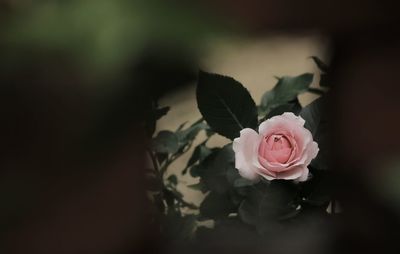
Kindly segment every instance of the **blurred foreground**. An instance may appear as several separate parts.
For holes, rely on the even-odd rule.
[[[395,1],[308,1],[300,3],[293,1],[208,1],[189,4],[178,1],[20,1],[2,0],[0,4],[0,100],[2,116],[0,151],[0,248],[3,253],[155,253],[179,252],[158,235],[158,225],[150,222],[150,206],[145,199],[145,146],[156,128],[155,121],[161,114],[157,102],[162,97],[162,103],[168,104],[168,93],[177,89],[192,89],[186,85],[195,84],[198,68],[205,68],[237,77],[256,91],[268,89],[263,83],[271,80],[271,74],[280,75],[280,67],[285,74],[296,74],[297,69],[307,68],[307,54],[323,54],[330,62],[333,86],[330,106],[334,146],[334,165],[335,175],[332,179],[343,211],[333,224],[299,225],[298,230],[276,239],[255,239],[252,235],[227,229],[204,235],[194,247],[188,243],[178,246],[182,252],[207,252],[304,253],[385,253],[398,251],[400,190],[398,160],[400,151],[398,131],[400,123],[396,116],[400,113],[399,87],[396,75],[399,69],[398,18]],[[265,50],[255,51],[246,43],[226,54],[218,52],[218,59],[204,59],[217,41],[235,39],[240,43],[242,39],[267,38],[280,32],[297,38],[284,57],[278,56],[262,61],[256,60]],[[315,46],[304,46],[303,34],[317,38]],[[165,118],[162,126],[175,127],[175,123]],[[232,65],[224,63],[230,57],[238,59]],[[283,43],[272,50],[278,52],[285,47]],[[272,47],[266,40],[266,53]],[[225,47],[213,47],[222,52]],[[301,66],[291,65],[301,61]]]

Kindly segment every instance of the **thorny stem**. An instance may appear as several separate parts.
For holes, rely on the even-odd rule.
[[[153,165],[156,171],[159,172],[160,168],[160,166],[155,156],[151,150],[151,149],[148,148],[147,151],[151,159]]]
[[[162,185],[163,190],[164,189],[168,189],[164,182],[164,176],[167,169],[170,164],[190,149],[192,145],[192,143],[191,143],[185,147],[182,151],[176,153],[166,160],[164,164],[160,166],[153,152],[149,149],[147,149],[155,169],[156,170]],[[175,194],[172,190],[171,192],[177,201],[183,205],[191,209],[198,209],[198,206],[195,205],[186,201],[181,197],[179,195],[175,195]]]
[[[173,162],[188,151],[192,146],[194,142],[189,142],[183,149],[170,156],[170,157],[166,159],[162,165],[159,164],[157,159],[151,149],[148,149],[148,152],[151,158],[153,164],[159,176],[162,186],[163,189],[168,189],[164,182],[164,176],[168,168],[171,164]],[[172,190],[171,192],[173,193],[176,200],[183,205],[191,209],[198,209],[198,206],[195,205],[184,200],[181,196],[177,195],[176,196]],[[200,118],[191,125],[192,126],[193,126],[205,120],[202,118]],[[207,138],[203,143],[207,141],[210,138]]]

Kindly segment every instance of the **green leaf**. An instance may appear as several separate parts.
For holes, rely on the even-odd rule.
[[[200,131],[207,128],[208,126],[203,122],[199,122],[192,125],[186,129],[177,131],[176,134],[179,137],[179,141],[182,143],[186,143],[190,141],[194,140]]]
[[[214,135],[216,133],[212,130],[210,129],[212,128],[208,128],[207,127],[206,132],[207,137],[210,137]]]
[[[300,116],[305,120],[305,124],[304,127],[308,129],[313,135],[314,136],[318,130],[319,126],[321,122],[323,113],[322,112],[323,102],[322,97],[320,97],[304,107],[300,113]]]
[[[211,190],[221,194],[226,192],[230,189],[230,185],[227,174],[228,174],[229,170],[237,170],[234,167],[234,153],[232,149],[232,144],[228,144],[217,152],[212,154],[205,159],[201,165],[201,171],[199,171],[199,176],[201,177],[201,181]]]
[[[192,166],[189,171],[191,176],[194,177],[198,177],[202,175],[205,170],[203,169],[207,167],[215,157],[216,156],[218,151],[222,149],[220,148],[212,148],[211,151],[212,152],[197,164]]]
[[[248,224],[252,225],[256,225],[259,219],[259,205],[258,203],[261,198],[261,195],[260,198],[259,198],[254,195],[255,196],[251,195],[249,197],[243,200],[239,207],[238,212],[239,215],[242,221]]]
[[[215,132],[232,140],[239,136],[239,132],[244,128],[255,128],[257,125],[257,108],[247,89],[237,81],[232,78],[216,74],[212,74],[200,71],[199,78],[196,92],[198,107],[205,120]]]
[[[297,207],[297,197],[298,189],[296,185],[288,181],[274,180],[269,183],[261,182],[251,188],[246,197],[239,206],[238,213],[243,222],[254,225],[259,229],[265,230],[266,227],[278,221],[288,219],[296,214],[295,212]]]
[[[190,239],[192,238],[194,233],[195,233],[195,229],[197,224],[196,221],[196,216],[194,215],[187,215],[183,217],[180,229],[180,235],[182,236],[181,239]]]
[[[312,168],[311,172],[312,174],[312,178],[306,182],[302,184],[301,194],[304,198],[302,201],[303,204],[310,206],[315,206],[320,207],[325,211],[328,206],[330,201],[332,200],[333,182],[332,180],[333,178],[329,171],[313,170]]]
[[[330,135],[329,130],[328,117],[326,112],[325,97],[320,97],[302,109],[300,115],[305,121],[304,127],[308,129],[312,133],[314,141],[318,143],[319,152],[316,158],[312,161],[310,165],[315,168],[325,170],[329,168],[330,156]]]
[[[197,136],[200,131],[205,129],[209,126],[202,121],[204,120],[202,120],[192,124],[191,126],[183,130],[184,124],[180,125],[179,127],[175,133],[178,138],[178,147],[179,145],[178,151],[183,151],[184,149],[187,145],[192,143]]]
[[[244,178],[239,178],[235,180],[234,183],[234,187],[240,187],[251,186],[255,184],[253,181],[248,180]]]
[[[235,181],[242,178],[239,173],[237,169],[233,167],[228,167],[227,169],[226,176],[228,181],[231,186],[235,186]]]
[[[307,73],[294,77],[286,76],[279,78],[278,82],[273,89],[267,92],[262,96],[261,103],[259,108],[261,113],[265,114],[269,113],[273,109],[277,107],[288,103],[296,99],[299,94],[307,91],[308,88],[312,82],[313,78],[313,74],[309,73]]]
[[[286,112],[291,112],[297,115],[299,114],[302,108],[300,104],[298,99],[296,97],[296,99],[288,103],[278,106],[270,111],[265,118],[265,120],[270,118],[274,116],[280,115]]]
[[[168,240],[175,242],[180,242],[184,240],[190,240],[193,236],[196,226],[196,215],[189,215],[183,216],[176,212],[169,210],[163,222],[163,228],[164,236],[171,239]]]
[[[218,219],[227,217],[228,215],[236,210],[236,206],[232,203],[228,194],[219,194],[215,192],[210,192],[212,193],[209,193],[201,204],[200,209],[200,214],[204,217],[212,219]]]
[[[152,139],[152,146],[156,153],[174,154],[179,148],[179,140],[177,136],[173,132],[163,130],[165,131],[160,131],[156,137]]]
[[[268,191],[266,195],[263,196],[263,202],[260,203],[260,214],[263,216],[276,218],[280,220],[287,219],[289,214],[293,214],[293,211],[296,210],[297,206],[298,185],[292,182],[285,180],[273,180],[268,187]]]
[[[191,156],[188,161],[186,166],[182,173],[182,174],[186,174],[188,168],[195,164],[196,162],[200,162],[204,160],[206,157],[212,153],[212,150],[205,145],[206,142],[204,142],[196,146]]]
[[[170,175],[167,179],[171,184],[176,185],[178,184],[178,179],[176,175]]]
[[[199,177],[201,173],[203,170],[203,165],[201,164],[197,165],[195,165],[191,167],[189,171],[191,176],[194,177]]]
[[[329,66],[326,64],[319,58],[315,56],[311,56],[312,59],[320,70],[325,73],[329,72]]]

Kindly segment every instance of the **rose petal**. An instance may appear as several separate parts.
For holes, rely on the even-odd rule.
[[[297,166],[304,165],[308,165],[310,162],[318,152],[318,146],[316,142],[313,142],[313,140],[311,132],[303,127],[292,130],[295,137],[298,149],[297,147],[296,155],[284,165],[285,167],[290,168]],[[315,143],[314,145],[312,144]],[[310,146],[312,145],[313,147]]]
[[[292,143],[296,145],[296,150],[294,155],[285,163],[281,165],[277,165],[274,163],[269,163],[270,165],[263,164],[263,166],[274,172],[286,171],[296,166],[304,164],[306,159],[303,155],[308,143],[312,142],[312,134],[307,129],[303,127],[305,121],[300,117],[296,116],[292,113],[285,113],[280,116],[276,116],[269,119],[260,124],[259,128],[259,132],[265,136],[271,135],[273,134],[282,133],[289,138],[291,137]]]
[[[291,123],[295,123],[302,127],[304,126],[305,122],[305,121],[302,117],[298,116],[297,116],[291,112],[286,112],[282,114],[281,117],[287,119],[287,120],[293,122]]]
[[[291,148],[283,148],[285,149],[275,150],[271,150],[266,153],[264,158],[269,161],[279,163],[286,163],[291,154],[292,150]]]
[[[259,133],[265,136],[269,132],[273,129],[276,130],[285,130],[289,131],[291,130],[300,129],[297,127],[303,127],[305,122],[305,121],[302,117],[297,116],[290,112],[287,112],[283,114],[278,116],[275,116],[267,120],[260,124],[259,129]]]
[[[254,157],[255,156],[257,157],[258,153],[257,150],[262,137],[257,134],[254,130],[249,128],[246,128],[240,131],[240,137],[233,140],[233,149],[235,153],[235,166],[238,170],[240,175],[245,178],[251,180],[255,180],[259,179],[258,169],[253,165]]]
[[[313,141],[314,142],[310,142],[310,143],[307,147],[307,148],[304,153],[306,156],[307,157],[304,163],[306,165],[310,164],[311,161],[316,158],[317,155],[319,151],[319,148],[317,143]]]
[[[303,153],[306,149],[309,143],[310,143],[314,140],[310,131],[303,127],[300,128],[297,128],[292,130],[293,138],[297,141],[295,141],[298,147],[298,149],[295,159],[298,159]]]
[[[267,180],[271,181],[272,180],[277,179],[276,176],[272,176],[267,173],[260,173],[260,176],[266,179]]]
[[[286,165],[276,162],[272,162],[268,161],[264,158],[262,157],[260,157],[258,158],[260,166],[261,167],[265,169],[270,172],[272,172],[271,175],[276,175],[277,171],[278,172],[289,170],[290,169],[284,166]]]
[[[307,180],[308,179],[309,171],[309,170],[306,166],[303,170],[303,172],[301,176],[297,179],[297,181],[302,182]]]
[[[284,171],[277,173],[277,179],[293,180],[296,179],[300,178],[303,174],[306,169],[307,169],[306,167],[298,166],[296,167],[295,167],[290,170]]]

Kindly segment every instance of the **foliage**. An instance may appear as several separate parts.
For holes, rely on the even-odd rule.
[[[248,127],[254,129],[257,125],[257,114],[255,102],[254,102],[246,88],[244,87],[237,81],[232,78],[215,74],[200,72],[198,81],[197,92],[197,100],[199,109],[207,123],[219,134],[230,139],[237,137],[241,129]]]
[[[214,230],[196,226],[195,221],[214,220],[216,230],[228,224],[237,228],[250,229],[262,235],[272,234],[275,230],[282,230],[311,212],[321,214],[325,217],[329,216],[327,209],[332,199],[331,174],[329,170],[329,144],[328,117],[325,104],[327,96],[326,89],[309,87],[313,83],[314,74],[307,73],[292,77],[286,76],[278,78],[275,87],[263,95],[260,104],[256,105],[247,89],[233,78],[200,71],[198,79],[197,92],[197,104],[203,118],[187,127],[185,123],[175,131],[162,130],[153,138],[149,152],[153,160],[155,173],[161,181],[161,187],[155,195],[162,195],[161,215],[168,219],[176,220],[173,225],[181,226],[186,234],[176,233],[183,239],[192,238],[198,227],[198,234]],[[232,140],[238,136],[242,128],[256,128],[259,122],[285,112],[291,112],[304,118],[306,122],[305,127],[310,130],[319,145],[320,152],[310,165],[311,179],[302,183],[284,180],[260,181],[255,183],[241,177],[235,167],[235,158],[231,142],[223,147],[208,147],[207,142],[215,134],[224,136]],[[186,165],[181,174],[189,174],[198,180],[197,184],[187,186],[206,195],[199,207],[185,200],[183,195],[178,191],[179,177],[173,174],[165,179],[165,174],[170,164],[190,149],[200,131],[206,131],[206,138],[195,147]],[[323,95],[303,108],[299,101],[298,94],[311,92]],[[329,68],[319,58],[311,57],[325,76]],[[189,212],[182,213],[182,208],[188,208]]]

